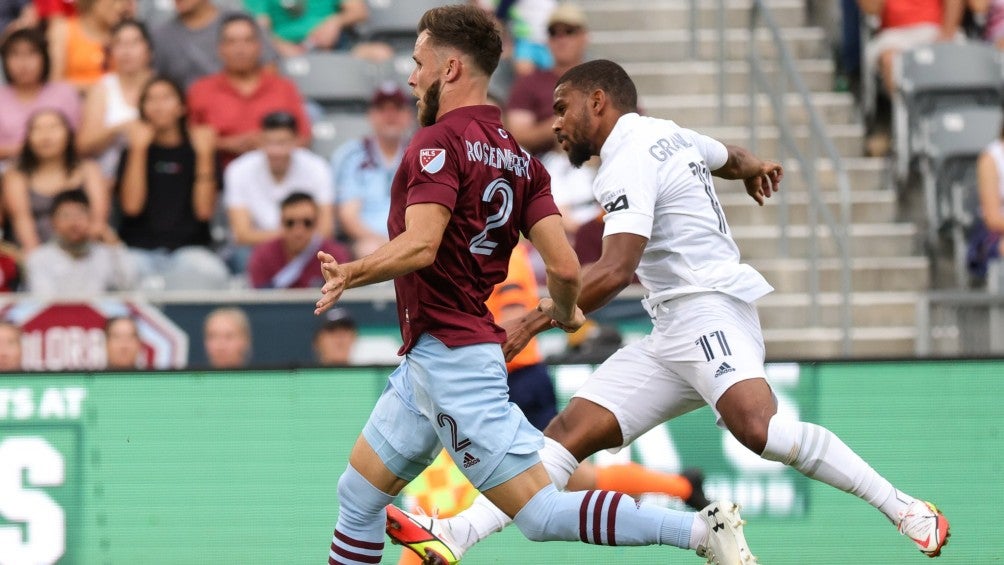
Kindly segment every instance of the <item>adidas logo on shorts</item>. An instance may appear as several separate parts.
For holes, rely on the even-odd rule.
[[[727,363],[722,363],[713,377],[717,378],[728,373],[735,372],[735,369]]]
[[[479,463],[480,463],[480,459],[473,456],[468,452],[465,452],[463,462],[463,466],[466,470]]]

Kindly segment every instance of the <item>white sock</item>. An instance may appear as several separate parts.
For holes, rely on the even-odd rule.
[[[895,489],[890,482],[875,471],[832,432],[818,425],[787,419],[775,414],[769,421],[767,443],[761,456],[769,460],[778,461],[791,466],[805,475],[857,496],[881,511],[896,525],[899,521],[899,511],[907,506],[913,499]]]
[[[494,533],[500,531],[511,523],[511,519],[494,505],[483,495],[479,494],[469,507],[455,516],[443,520],[444,526],[448,529],[453,540],[465,550]]]
[[[470,507],[457,515],[444,521],[444,525],[449,529],[451,537],[466,550],[490,535],[503,529],[513,522],[508,516],[496,507],[485,497],[479,494]],[[554,439],[545,437],[545,447],[538,453],[549,476],[559,491],[564,489],[579,463],[567,449]]]
[[[579,466],[579,462],[575,458],[564,446],[554,439],[544,436],[545,446],[539,453],[543,464],[549,476],[559,491],[564,490],[571,476]]]
[[[699,515],[694,516],[689,542],[689,549],[696,550],[701,545],[706,542],[709,532],[707,525],[703,518]]]

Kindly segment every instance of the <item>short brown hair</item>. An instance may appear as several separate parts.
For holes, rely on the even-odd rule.
[[[430,39],[434,44],[454,48],[471,57],[478,68],[490,77],[496,69],[501,55],[502,45],[500,32],[493,18],[481,8],[471,5],[453,5],[429,9],[420,19],[417,30],[419,34],[428,30]]]

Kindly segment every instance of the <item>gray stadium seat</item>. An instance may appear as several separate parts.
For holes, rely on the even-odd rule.
[[[331,113],[314,122],[312,126],[312,132],[313,140],[311,150],[329,160],[336,148],[346,141],[368,135],[371,131],[371,127],[366,115],[359,113]]]
[[[968,235],[978,212],[978,200],[976,174],[976,160],[988,144],[1000,136],[1003,113],[999,107],[970,106],[937,111],[922,123],[919,139],[919,164],[923,186],[926,211],[928,219],[927,233],[930,249],[935,250],[942,234],[950,232],[954,251],[956,280],[959,287],[964,287],[968,278],[966,264],[966,250]],[[937,254],[932,252],[932,261],[937,260]]]
[[[901,183],[908,177],[918,145],[917,140],[923,121],[938,110],[964,106],[986,106],[999,107],[1004,99],[1004,73],[999,52],[992,46],[984,43],[937,43],[903,53],[894,64],[895,81],[898,89],[893,98],[893,135],[895,144],[896,176]]]
[[[360,32],[365,39],[389,43],[397,51],[411,51],[416,37],[416,28],[420,18],[428,9],[441,6],[458,3],[454,0],[368,0],[369,18],[360,28]]]
[[[315,52],[299,56],[286,58],[282,62],[282,72],[296,83],[302,95],[318,103],[327,110],[354,111],[361,111],[365,109],[372,94],[384,73],[382,67],[354,57],[347,53],[329,52]]]

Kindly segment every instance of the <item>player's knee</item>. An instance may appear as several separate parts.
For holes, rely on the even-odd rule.
[[[579,399],[573,399],[569,406],[555,417],[544,431],[545,435],[559,442],[579,460],[602,450],[620,446],[623,442],[620,426],[615,416],[606,409]]]
[[[380,492],[350,465],[346,469],[339,478],[337,486],[340,519],[352,523],[364,524],[371,523],[373,516],[379,514],[390,500],[390,496]]]
[[[554,497],[558,495],[557,491],[552,487],[548,487],[547,491],[539,493],[519,512],[513,517],[513,523],[529,541],[547,541],[555,539],[554,535],[548,533],[548,526],[554,507]]]
[[[523,519],[514,521],[517,527],[527,540],[538,542],[549,540],[545,533],[545,523],[538,519],[528,517]]]
[[[730,426],[730,430],[736,438],[746,447],[755,453],[762,454],[768,443],[769,427],[770,418],[765,418],[759,415],[749,414],[741,417],[738,422]]]

